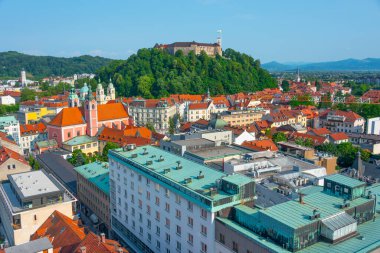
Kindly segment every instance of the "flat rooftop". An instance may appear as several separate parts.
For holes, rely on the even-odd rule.
[[[220,158],[237,155],[249,152],[249,151],[235,147],[229,146],[218,146],[216,147],[199,149],[197,150],[186,151],[186,153],[196,157],[203,158],[201,159],[207,160]]]
[[[308,151],[309,150],[313,150],[313,148],[306,147],[301,145],[295,144],[297,143],[285,142],[278,142],[278,144],[289,147],[294,148],[300,150]]]
[[[74,168],[74,170],[96,186],[107,195],[109,196],[110,187],[109,182],[109,175],[108,162],[95,162],[88,164],[77,167]]]
[[[62,143],[65,145],[73,146],[78,145],[85,144],[95,142],[97,142],[97,139],[86,135],[82,135],[84,136],[77,136],[65,142]]]
[[[350,177],[339,174],[335,174],[333,175],[332,175],[325,177],[325,179],[347,186],[352,188],[364,186],[366,185],[366,183]]]
[[[53,249],[53,245],[47,237],[43,237],[26,243],[15,246],[9,247],[10,248],[5,248],[5,253],[25,253],[38,252],[42,252],[49,249]]]
[[[206,145],[210,145],[214,144],[214,142],[203,138],[193,138],[195,139],[179,140],[173,141],[171,142],[181,146],[194,146],[198,145],[201,146]]]
[[[110,151],[110,156],[130,164],[155,178],[157,178],[162,182],[178,190],[182,193],[189,197],[196,198],[199,196],[207,200],[212,207],[217,205],[213,202],[223,199],[228,198],[232,199],[228,203],[233,201],[232,198],[233,194],[227,193],[219,189],[215,195],[210,195],[208,191],[212,188],[217,188],[217,180],[228,180],[231,176],[231,181],[240,183],[253,182],[250,178],[237,174],[232,176],[222,172],[213,169],[204,165],[192,161],[153,146],[142,146],[130,151],[114,150]],[[177,169],[178,161],[182,167],[181,169]],[[185,179],[191,179],[191,182],[185,183]],[[200,173],[205,177],[197,178]],[[158,159],[162,157],[162,162]],[[145,149],[146,154],[143,153]]]
[[[47,193],[58,192],[62,190],[57,186],[47,175],[44,171],[40,170],[36,171],[33,171],[16,174],[9,175],[8,178],[13,186],[19,194],[21,198],[27,198],[36,196]]]

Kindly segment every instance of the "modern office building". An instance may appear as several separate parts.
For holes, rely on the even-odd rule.
[[[0,210],[1,226],[10,245],[17,245],[28,242],[31,236],[52,213],[56,210],[70,217],[74,216],[76,198],[72,195],[60,184],[56,178],[42,170],[34,171],[8,175],[8,181],[3,181],[0,185]]]
[[[254,196],[254,181],[248,177],[239,174],[229,175],[223,173],[152,146],[146,146],[135,148],[131,146],[123,149],[113,150],[109,152],[110,178],[110,193],[112,228],[117,238],[126,243],[137,252],[168,252],[204,253],[215,252],[215,218],[228,213],[232,206],[242,203],[252,203]]]

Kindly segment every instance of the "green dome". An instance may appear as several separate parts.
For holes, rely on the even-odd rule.
[[[80,93],[83,94],[84,93],[88,93],[89,90],[86,82],[83,87],[80,89]]]

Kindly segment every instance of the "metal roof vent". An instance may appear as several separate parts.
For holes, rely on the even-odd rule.
[[[153,163],[153,161],[149,160],[147,162],[146,160],[146,165],[152,165]]]
[[[314,208],[313,213],[310,217],[310,220],[314,220],[318,218],[320,218],[320,213],[316,208],[315,210]]]
[[[132,153],[131,158],[137,158],[137,154],[133,154]]]
[[[158,160],[160,162],[164,161],[164,159],[162,155],[161,154]]]
[[[164,174],[166,174],[170,172],[170,168],[166,168],[165,170],[164,168]]]
[[[184,181],[185,184],[188,184],[192,182],[192,178],[185,178]]]
[[[182,169],[181,161],[177,161],[177,163],[176,161],[177,165],[176,169],[178,170]]]
[[[148,149],[144,147],[143,150],[145,151],[141,154],[146,155],[148,154],[147,150]]]
[[[200,179],[204,178],[204,175],[202,171],[199,171],[199,173],[197,177],[197,179]]]

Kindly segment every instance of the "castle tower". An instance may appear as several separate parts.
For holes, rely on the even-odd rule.
[[[99,78],[99,82],[97,86],[96,93],[96,100],[99,104],[103,104],[107,101],[105,101],[105,97],[104,90],[100,81],[100,80]]]
[[[80,105],[80,101],[75,91],[75,89],[74,85],[71,85],[70,93],[68,97],[68,101],[69,107],[79,107]]]
[[[115,100],[116,95],[115,94],[115,89],[111,79],[110,77],[110,81],[109,84],[107,88],[107,96],[109,96],[110,100]]]
[[[89,86],[89,91],[87,96],[84,102],[84,108],[85,120],[87,124],[86,129],[86,134],[90,136],[94,136],[97,134],[98,130],[98,118],[97,107],[97,103],[96,99],[92,96],[91,86]]]

